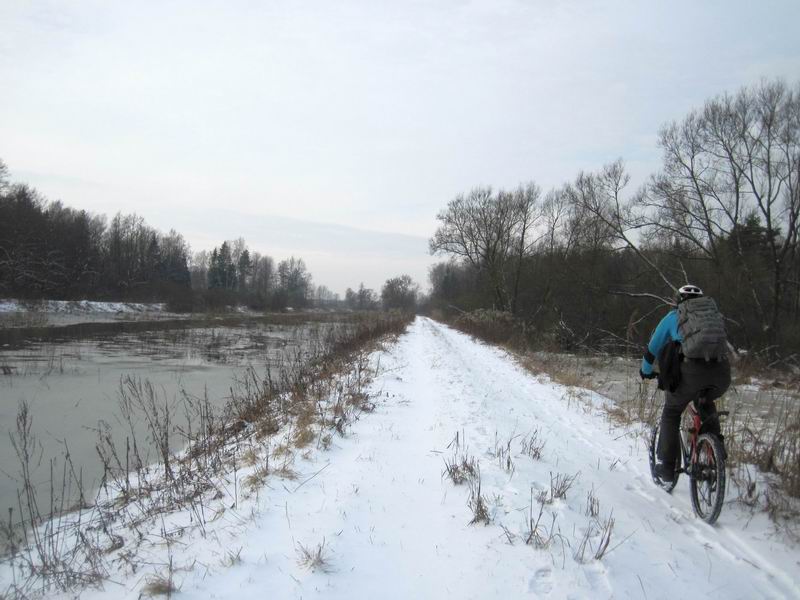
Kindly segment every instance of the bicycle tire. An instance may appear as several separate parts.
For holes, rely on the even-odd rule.
[[[722,443],[716,435],[710,434],[701,434],[697,440],[697,462],[691,466],[690,479],[690,494],[693,508],[697,516],[708,524],[714,524],[719,516],[723,505],[726,487],[726,474],[724,454]]]
[[[652,480],[658,486],[668,493],[672,493],[677,484],[679,476],[679,472],[677,470],[674,475],[674,479],[670,482],[663,481],[656,472],[656,453],[658,441],[659,429],[659,425],[658,424],[652,427],[649,448],[649,463]]]

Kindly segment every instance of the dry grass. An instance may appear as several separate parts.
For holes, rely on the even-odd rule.
[[[179,591],[172,581],[172,580],[164,576],[159,575],[150,577],[142,588],[141,594],[152,597],[157,596],[167,596],[167,598],[171,598],[172,594]]]
[[[723,400],[717,407],[731,410],[731,414],[723,428],[728,456],[729,475],[739,495],[738,501],[754,510],[764,510],[780,530],[796,541],[800,541],[800,390],[800,380],[797,375],[797,356],[792,356],[790,363],[765,365],[763,361],[748,358],[735,362],[734,385]],[[566,386],[565,402],[588,412],[595,409],[580,390],[592,390],[608,396],[609,392],[595,374],[608,370],[610,356],[531,351],[526,343],[520,343],[521,325],[510,322],[509,315],[480,311],[473,314],[463,315],[448,324],[483,340],[500,345],[516,356],[520,364],[536,375],[544,374],[557,383]],[[623,389],[613,394],[613,402],[600,403],[600,408],[612,423],[626,427],[639,424],[651,426],[659,419],[662,399],[654,384],[639,381],[632,366],[631,373],[623,382]],[[737,396],[736,385],[756,383],[763,386],[754,402],[731,405],[730,399]],[[756,466],[761,475],[755,474],[749,465]],[[646,433],[648,427],[639,430]]]
[[[545,446],[545,441],[540,438],[540,430],[536,428],[527,435],[521,438],[520,445],[520,449],[522,453],[534,460],[540,460]]]
[[[531,488],[531,492],[529,510],[525,523],[525,543],[539,549],[549,549],[553,543],[557,541],[561,544],[562,554],[564,551],[565,541],[563,537],[560,533],[557,526],[557,513],[551,513],[549,525],[544,522],[543,519],[545,512],[545,503],[541,501],[541,493],[534,503],[534,488]],[[534,517],[534,506],[538,504],[538,511]]]
[[[323,541],[312,548],[306,547],[301,543],[297,543],[298,564],[303,567],[313,571],[320,571],[326,573],[332,571],[329,554],[325,546],[326,542],[323,537]]]
[[[220,562],[223,567],[229,568],[240,564],[243,562],[241,556],[242,550],[243,552],[243,547],[240,547],[236,550],[227,550],[224,555]]]
[[[536,374],[545,374],[557,383],[569,387],[585,387],[590,373],[582,368],[581,362],[575,357],[543,353],[526,353],[520,357],[520,363],[528,370]]]
[[[468,483],[470,491],[468,506],[472,513],[472,518],[469,522],[470,525],[481,523],[488,525],[491,520],[487,505],[486,498],[483,496],[481,488],[482,484],[479,466],[477,466],[475,476],[469,479]]]
[[[259,467],[252,473],[245,477],[242,484],[251,491],[256,491],[264,486],[270,474],[269,467],[265,465]]]
[[[795,542],[800,542],[800,402],[795,392],[772,388],[759,391],[754,404],[761,409],[757,412],[744,408],[735,389],[729,392],[722,406],[730,411],[730,416],[722,423],[728,457],[729,477],[738,496],[736,501],[752,510],[763,510],[769,515],[778,530]]]
[[[279,466],[270,472],[277,477],[278,477],[292,481],[296,480],[298,476],[297,472],[292,469],[291,465],[287,460]]]
[[[472,515],[469,525],[480,523],[489,524],[491,520],[486,497],[482,494],[482,485],[479,461],[469,454],[466,448],[462,451],[463,435],[458,431],[447,447],[452,450],[452,455],[444,460],[445,467],[442,473],[442,478],[447,478],[455,485],[468,484],[469,493],[467,505]],[[510,461],[510,451],[511,443],[516,437],[512,436],[506,444],[500,444],[496,439],[495,453],[499,458],[502,467],[508,457],[511,471],[513,474],[513,465]]]
[[[512,443],[520,436],[516,435],[511,436],[505,441],[501,441],[498,436],[497,432],[495,432],[495,441],[493,451],[493,455],[498,462],[498,466],[512,476],[515,471],[515,465],[512,456]]]
[[[587,549],[592,559],[597,560],[601,560],[609,551],[609,547],[614,527],[615,521],[612,513],[609,517],[601,521],[595,519],[583,530],[573,553],[573,557],[575,561],[582,564],[588,562]],[[596,537],[596,546],[594,541]]]
[[[600,539],[597,547],[595,550],[594,557],[596,560],[600,560],[606,555],[609,550],[609,546],[615,522],[612,512],[607,519],[600,523]]]
[[[262,461],[259,454],[253,447],[248,447],[245,451],[241,456],[241,464],[246,467],[251,467]]]
[[[459,485],[470,482],[478,476],[479,468],[476,459],[465,451],[463,454],[455,453],[452,457],[444,459],[445,468],[441,476],[446,477],[455,485]]]
[[[732,481],[742,482],[737,486],[740,502],[753,507],[759,506],[794,539],[800,539],[800,504],[794,500],[800,498],[800,399],[787,378],[766,377],[770,382],[770,386],[758,392],[756,399],[750,403],[729,401],[737,396],[735,385],[718,405],[719,410],[729,409],[731,414],[723,425]],[[641,423],[652,426],[659,420],[662,401],[661,394],[653,383],[640,382],[634,374],[625,383],[624,392],[612,401],[599,406],[610,421],[621,426],[629,426]],[[591,357],[573,357],[553,356],[537,353],[525,355],[520,362],[535,373],[546,373],[557,383],[598,391],[590,376],[593,370],[605,368],[602,362],[592,365],[599,360]],[[736,380],[765,380],[764,368],[749,365],[746,372],[737,374]],[[754,465],[769,477],[758,478],[764,489],[759,491],[755,476],[748,470],[736,473],[738,465]],[[569,403],[582,404],[581,398],[568,389],[564,399]],[[590,368],[581,368],[580,361],[588,363]]]
[[[600,510],[600,505],[599,500],[596,496],[594,492],[594,487],[587,493],[587,501],[585,511],[586,516],[593,518],[597,518],[599,514]]]
[[[309,424],[296,429],[293,438],[293,443],[296,448],[301,449],[306,447],[316,440],[316,435],[313,429]]]
[[[272,452],[272,456],[278,458],[284,457],[284,458],[293,456],[293,448],[290,440],[285,441],[287,442],[280,443],[276,445]]]
[[[67,492],[46,502],[36,496],[32,467],[39,460],[27,410],[21,409],[15,438],[25,486],[19,508],[0,529],[11,552],[5,559],[11,566],[16,582],[12,598],[25,598],[31,593],[79,593],[84,586],[101,583],[108,575],[113,560],[134,571],[144,564],[138,554],[146,532],[161,526],[158,520],[175,511],[188,511],[192,525],[206,535],[206,526],[220,517],[229,506],[237,507],[241,492],[256,491],[272,476],[293,479],[297,477],[291,466],[296,450],[320,440],[318,446],[330,445],[331,435],[325,428],[343,432],[362,411],[372,408],[366,390],[373,373],[366,351],[384,336],[399,334],[411,320],[406,317],[370,315],[309,341],[308,352],[288,354],[262,377],[251,370],[232,388],[231,399],[224,411],[213,411],[207,398],[184,397],[182,406],[168,401],[146,380],[125,379],[120,390],[122,422],[129,425],[129,435],[123,439],[113,437],[110,428],[99,428],[97,448],[105,469],[102,487],[91,508],[58,520],[68,513]],[[145,595],[171,595],[176,589],[171,575],[150,577],[142,591]],[[80,487],[80,476],[65,461],[63,474],[51,473],[51,482]],[[331,404],[337,393],[346,407],[334,427]],[[324,563],[324,542],[316,553],[308,553],[315,568]],[[175,426],[174,413],[182,409],[189,423],[184,430]],[[149,436],[137,438],[134,422],[146,422]],[[283,431],[282,442],[272,449],[262,442]],[[174,453],[172,439],[184,442],[186,451]],[[148,464],[150,456],[157,456],[159,464]],[[81,491],[80,506],[93,504],[85,501]],[[140,541],[126,546],[125,539]],[[242,468],[253,470],[243,477]]]
[[[174,569],[171,556],[165,574],[160,574],[148,576],[142,589],[140,595],[152,597],[157,596],[165,596],[170,599],[172,595],[180,590],[176,585],[174,579]]]
[[[325,433],[320,436],[319,440],[318,447],[323,450],[329,450],[332,445],[333,441],[332,435],[328,433]]]
[[[558,473],[554,476],[551,471],[550,476],[550,485],[548,503],[552,503],[555,499],[566,499],[567,493],[571,488],[579,476],[579,472],[572,476],[562,473]]]

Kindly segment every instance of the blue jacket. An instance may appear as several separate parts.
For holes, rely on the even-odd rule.
[[[656,328],[653,333],[642,361],[641,371],[646,375],[653,373],[653,367],[659,354],[663,348],[668,342],[672,341],[683,342],[682,337],[678,331],[678,317],[677,310],[673,309],[666,315],[662,319]]]

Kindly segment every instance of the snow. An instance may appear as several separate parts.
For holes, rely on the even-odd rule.
[[[183,527],[191,521],[188,513],[163,517],[140,549],[148,566],[135,573],[113,573],[104,590],[86,590],[84,598],[138,598],[147,574],[163,573],[171,558],[181,598],[463,598],[777,598],[800,597],[800,551],[780,538],[763,515],[752,515],[728,501],[716,526],[708,526],[693,516],[685,478],[669,496],[650,482],[645,441],[636,427],[622,429],[609,424],[595,407],[606,400],[589,392],[564,387],[525,371],[506,352],[483,344],[431,320],[419,317],[397,342],[371,357],[379,372],[371,384],[377,410],[361,417],[344,437],[336,437],[330,451],[312,451],[295,463],[296,481],[271,477],[258,493],[242,500],[201,529]],[[456,433],[461,449],[479,460],[484,494],[493,520],[489,525],[469,525],[468,488],[443,478],[444,460],[453,455]],[[542,523],[560,533],[546,550],[523,543],[532,496],[550,489],[551,478],[561,474],[577,477],[566,497],[545,505]],[[586,514],[587,496],[591,491],[599,501],[599,522],[614,517],[610,549],[600,561],[592,558],[600,536],[593,534],[583,559],[574,557],[586,530],[597,522]],[[545,444],[539,461],[520,452],[521,438],[536,429]],[[310,569],[297,559],[301,545],[311,550],[324,543],[325,567]],[[510,440],[512,467],[496,451]],[[0,570],[0,590],[8,580],[8,572]],[[158,536],[157,531],[178,533]]]
[[[165,303],[104,302],[85,300],[41,300],[29,301],[13,299],[0,299],[0,328],[62,326],[90,322],[110,322],[120,320],[127,320],[175,318],[186,318],[185,314],[168,313]]]
[[[71,314],[94,313],[111,313],[115,314],[122,313],[128,314],[148,312],[161,312],[165,310],[165,303],[148,303],[105,302],[84,300],[74,301],[45,300],[37,301],[33,304],[11,299],[0,299],[0,313],[21,312],[67,313]]]

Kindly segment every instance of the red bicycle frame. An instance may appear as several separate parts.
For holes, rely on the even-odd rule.
[[[691,435],[690,465],[696,464],[697,458],[697,439],[702,425],[702,421],[699,413],[695,407],[693,401],[689,404],[693,425]]]
[[[682,446],[684,458],[684,472],[691,474],[692,468],[698,462],[697,449],[697,441],[703,425],[703,421],[694,400],[687,405],[692,426],[686,429],[689,439],[684,441],[682,438]],[[728,411],[716,411],[714,418],[728,414]],[[688,448],[684,445],[688,441]],[[700,403],[704,399],[700,398]]]

